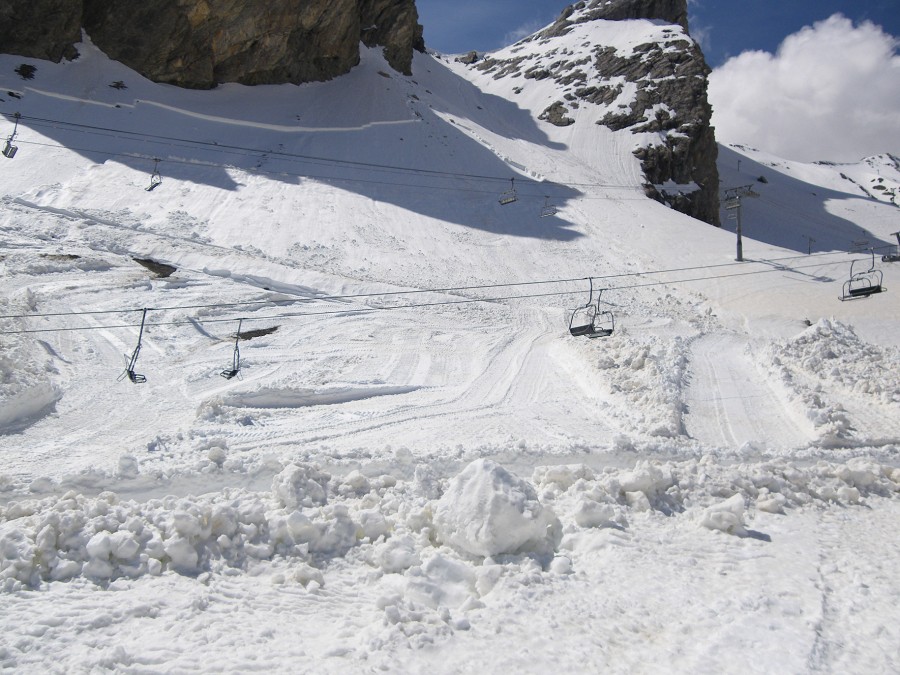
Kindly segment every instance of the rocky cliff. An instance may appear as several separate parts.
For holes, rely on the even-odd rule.
[[[414,0],[140,0],[9,0],[0,5],[0,52],[58,61],[75,55],[73,44],[80,41],[82,28],[105,54],[155,81],[195,88],[210,88],[221,82],[238,82],[246,84],[321,81],[346,73],[359,62],[359,41],[370,47],[381,46],[390,65],[401,73],[410,74],[413,49],[425,49]]]
[[[687,0],[592,0],[567,7],[554,24],[504,52],[502,57],[478,60],[472,65],[495,76],[554,81],[561,96],[539,116],[543,121],[562,126],[574,123],[573,111],[585,106],[596,106],[602,111],[597,123],[615,130],[629,130],[640,138],[636,152],[647,180],[645,190],[650,197],[663,201],[680,211],[711,224],[719,225],[717,149],[706,92],[709,70],[699,47],[687,32]],[[646,18],[645,26],[630,26],[615,30],[614,23]],[[570,34],[577,30],[591,39],[571,41]],[[534,43],[540,44],[539,55],[535,56]]]

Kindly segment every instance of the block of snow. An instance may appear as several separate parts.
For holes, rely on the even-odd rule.
[[[282,507],[291,509],[301,507],[309,507],[326,504],[326,487],[330,476],[320,471],[314,466],[290,464],[274,477],[272,488],[274,495]]]
[[[191,572],[196,570],[199,559],[197,551],[194,547],[188,540],[181,536],[175,536],[165,541],[164,547],[166,553],[171,559],[172,567],[181,572]]]
[[[410,535],[399,537],[392,537],[376,549],[375,558],[376,563],[386,573],[399,573],[411,567],[421,564],[421,560],[416,550],[415,542]]]
[[[736,494],[723,502],[712,506],[704,511],[700,519],[700,524],[708,529],[722,531],[727,533],[741,536],[747,534],[743,524],[745,505],[744,497],[740,494]]]
[[[607,525],[615,518],[616,514],[614,507],[609,504],[603,504],[587,498],[583,498],[574,514],[575,521],[578,526],[587,528],[600,527]]]
[[[594,475],[591,469],[583,464],[572,464],[568,465],[560,465],[540,466],[535,468],[531,479],[536,483],[542,486],[553,485],[564,491],[568,489],[579,480],[594,480]]]
[[[363,535],[373,542],[382,536],[387,536],[390,531],[390,526],[381,512],[377,509],[367,509],[361,511],[356,515]]]
[[[359,470],[353,470],[343,479],[338,487],[338,492],[342,495],[355,495],[360,496],[366,494],[372,489],[369,481]]]
[[[757,510],[769,513],[774,513],[779,514],[784,513],[784,506],[787,500],[784,495],[777,493],[772,493],[768,494],[760,494],[756,501]]]
[[[140,473],[138,460],[134,456],[129,454],[130,455],[123,455],[119,457],[117,472],[119,477],[129,479],[136,478]]]
[[[451,480],[446,492],[434,506],[433,517],[436,533],[440,541],[466,553],[478,556],[493,556],[506,553],[530,552],[547,553],[555,551],[561,537],[561,525],[555,514],[539,502],[535,489],[531,484],[512,474],[491,460],[479,459],[468,465],[461,473]]]

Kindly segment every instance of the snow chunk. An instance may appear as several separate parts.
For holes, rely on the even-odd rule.
[[[540,466],[535,468],[532,476],[532,480],[543,487],[553,485],[563,491],[567,490],[579,480],[594,480],[594,475],[590,468],[582,464],[571,464],[569,465],[562,465]]]
[[[316,466],[290,464],[273,478],[272,492],[282,507],[286,508],[311,507],[318,505],[324,505],[326,501],[326,489],[330,476],[320,471]]]
[[[775,493],[770,494],[761,494],[756,501],[756,506],[757,510],[764,512],[776,514],[784,514],[784,506],[787,501],[783,494]]]
[[[401,537],[392,538],[377,548],[375,556],[376,564],[386,573],[399,573],[411,567],[421,565],[421,560],[416,550],[416,544],[412,536],[406,535]]]
[[[702,526],[712,530],[717,530],[743,537],[746,533],[743,522],[745,507],[744,497],[740,494],[736,494],[723,502],[708,508],[703,512],[700,522]]]
[[[490,460],[480,459],[473,462],[451,481],[446,492],[434,507],[434,523],[439,540],[471,555],[486,556],[530,551],[546,554],[555,550],[561,538],[561,525],[555,514],[540,503],[533,486]]]

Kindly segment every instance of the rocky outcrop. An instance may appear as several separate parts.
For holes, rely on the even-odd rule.
[[[667,23],[680,25],[686,32],[688,28],[688,16],[686,0],[595,0],[593,3],[581,2],[571,6],[564,11],[556,22],[547,32],[551,34],[558,34],[573,23],[597,20],[617,20],[640,19],[660,20]],[[570,20],[577,9],[587,9],[587,11],[580,13],[575,20]]]
[[[687,0],[592,0],[567,7],[553,25],[510,48],[511,58],[485,58],[473,66],[498,78],[509,77],[553,81],[564,100],[556,100],[538,117],[552,124],[571,123],[567,111],[587,105],[601,108],[599,123],[614,130],[628,130],[643,137],[636,153],[646,177],[645,193],[680,211],[711,224],[719,225],[717,149],[706,92],[709,70],[699,46],[687,34]],[[647,42],[636,46],[618,47],[591,40],[579,43],[578,49],[557,47],[556,43],[576,29],[591,35],[590,22],[647,19],[669,25],[647,25]],[[533,43],[541,45],[541,55],[535,57]]]
[[[140,0],[9,0],[0,13],[6,12],[0,33],[0,52],[57,60],[71,56],[72,45],[80,39],[81,28],[109,56],[153,80],[193,88],[210,88],[221,82],[239,82],[244,84],[297,83],[326,80],[345,73],[359,62],[359,41],[370,47],[381,46],[390,65],[403,74],[410,74],[413,49],[425,50],[414,0]]]
[[[425,52],[422,26],[418,24],[418,14],[413,0],[359,0],[361,27],[361,39],[368,48],[383,46],[386,60],[398,71],[407,75],[411,74],[413,51]]]
[[[81,39],[81,20],[82,10],[80,1],[65,0],[7,0],[0,3],[0,53],[8,53],[57,62],[65,58],[71,59],[78,55],[73,45]]]
[[[636,85],[638,91],[628,106],[607,113],[600,123],[613,129],[629,129],[634,133],[653,132],[662,141],[639,148],[635,153],[641,161],[647,181],[646,189],[649,196],[666,202],[678,210],[709,223],[719,225],[718,174],[716,163],[718,148],[710,121],[712,112],[706,96],[708,67],[699,48],[693,41],[675,39],[665,44],[649,43],[637,46],[629,56],[623,57],[610,50],[598,51],[596,68],[612,78],[620,78]],[[656,187],[663,184],[685,185],[685,189],[662,190]]]
[[[568,110],[562,101],[556,101],[539,115],[538,119],[548,122],[557,126],[567,126],[574,124],[575,120],[565,114]]]

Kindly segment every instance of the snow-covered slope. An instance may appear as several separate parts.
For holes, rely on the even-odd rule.
[[[556,128],[537,119],[555,93],[536,86],[518,98],[446,56],[417,55],[412,78],[396,76],[374,51],[347,77],[315,85],[184,91],[147,82],[85,44],[77,62],[37,65],[34,80],[17,77],[18,57],[0,56],[2,137],[20,112],[15,159],[0,158],[0,627],[0,664],[16,670],[401,671],[522,670],[732,672],[885,670],[898,662],[896,523],[900,394],[899,271],[879,261],[900,214],[879,192],[851,185],[898,182],[888,162],[849,167],[789,165],[745,148],[721,148],[723,187],[752,185],[759,198],[743,200],[744,263],[734,262],[735,232],[697,222],[645,198],[631,132],[613,132],[592,122]],[[568,335],[570,311],[588,300],[589,276],[616,319],[616,333],[598,341]],[[853,260],[865,261],[873,247],[887,293],[840,303]],[[140,343],[134,366],[144,385],[119,377]],[[172,265],[173,274],[160,277],[135,259]],[[239,324],[239,377],[219,377],[232,367]],[[499,204],[513,177],[518,200]],[[156,166],[163,182],[147,191]]]

